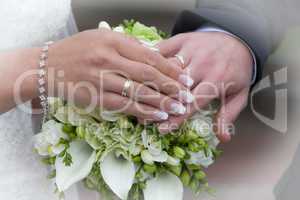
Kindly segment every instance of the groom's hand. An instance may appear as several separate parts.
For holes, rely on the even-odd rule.
[[[212,99],[219,98],[222,102],[220,111],[217,116],[216,124],[218,137],[223,141],[229,141],[231,137],[230,127],[232,129],[232,124],[239,114],[247,104],[248,94],[251,83],[253,60],[252,56],[247,47],[239,40],[224,33],[212,32],[196,32],[194,33],[187,33],[178,35],[168,40],[164,41],[159,44],[160,51],[164,56],[169,57],[172,61],[185,68],[186,72],[195,80],[194,85],[190,88],[196,98],[194,103],[189,106],[189,110],[186,115],[177,117],[170,117],[169,120],[160,125],[160,131],[166,133],[176,128],[198,110],[202,108],[209,103]],[[178,55],[184,57],[184,64],[177,58],[173,56]]]

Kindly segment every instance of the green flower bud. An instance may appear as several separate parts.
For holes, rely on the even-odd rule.
[[[139,185],[140,190],[141,189],[145,189],[146,187],[146,183],[144,182],[140,182]]]
[[[203,180],[206,176],[206,175],[203,171],[199,170],[195,172],[194,173],[194,177],[198,180]]]
[[[132,158],[132,161],[137,164],[139,164],[143,161],[142,160],[140,156],[136,156]]]
[[[199,136],[195,131],[191,130],[187,132],[186,135],[187,140],[192,141],[197,140],[195,139],[199,138]]]
[[[169,165],[168,168],[169,170],[177,176],[179,177],[181,175],[182,169],[182,165],[174,166]]]
[[[62,128],[63,132],[67,133],[71,133],[74,132],[75,128],[70,124],[64,124]]]
[[[181,143],[185,143],[186,142],[185,135],[186,134],[181,134],[178,138],[178,142]]]
[[[197,144],[201,146],[205,146],[206,144],[205,140],[203,138],[199,138],[195,140]]]
[[[200,184],[198,180],[194,178],[190,181],[189,186],[190,187],[192,191],[197,192],[199,188]]]
[[[191,178],[189,172],[186,170],[184,170],[181,175],[180,178],[183,184],[183,185],[187,187],[189,184],[191,180]]]
[[[201,166],[200,165],[190,164],[191,165],[187,165],[187,167],[188,169],[193,171],[194,170],[201,170]]]
[[[118,122],[120,127],[124,129],[127,129],[131,127],[131,125],[127,118],[125,117],[123,117],[119,119]]]
[[[201,148],[197,143],[193,142],[192,142],[188,144],[188,149],[193,152],[198,152],[202,149]]]
[[[157,168],[156,165],[152,165],[146,164],[143,166],[144,171],[150,174],[154,174],[152,173],[156,172]]]
[[[180,158],[178,159],[183,159],[184,158],[186,154],[184,150],[185,149],[183,149],[180,147],[176,146],[175,148],[174,146],[173,152],[175,157]]]
[[[141,172],[137,172],[139,173],[136,173],[135,178],[138,179],[142,179],[143,178],[143,174],[142,176]]]
[[[76,130],[77,136],[82,139],[86,138],[85,137],[85,131],[84,127],[77,127]]]

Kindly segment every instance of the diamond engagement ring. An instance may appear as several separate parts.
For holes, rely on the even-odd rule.
[[[122,91],[121,95],[122,93],[122,96],[127,97],[128,97],[128,93],[130,88],[132,84],[132,80],[127,79],[124,84]]]

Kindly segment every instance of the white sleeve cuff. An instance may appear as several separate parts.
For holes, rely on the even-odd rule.
[[[208,25],[209,26],[203,26],[198,29],[197,30],[197,31],[202,32],[220,32],[225,33],[231,36],[236,38],[242,42],[249,50],[252,56],[253,60],[253,70],[252,74],[251,85],[255,83],[256,78],[257,74],[257,64],[256,57],[253,51],[246,42],[237,36],[233,34],[218,27],[216,27]]]

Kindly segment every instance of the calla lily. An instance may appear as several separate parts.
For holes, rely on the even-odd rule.
[[[70,142],[70,147],[68,151],[72,157],[72,162],[71,166],[66,166],[63,162],[62,158],[57,157],[55,165],[56,171],[56,184],[58,188],[59,191],[63,191],[67,190],[70,186],[80,181],[86,177],[87,177],[91,170],[95,161],[96,161],[96,154],[93,150],[86,142],[82,141],[75,141],[71,143]]]
[[[147,200],[182,200],[183,198],[183,186],[181,180],[176,176],[168,172],[164,172],[166,173],[160,174],[155,178],[150,180],[146,182],[146,187],[143,192],[144,192],[144,199]]]
[[[134,182],[135,176],[135,167],[133,163],[125,159],[121,158],[117,158],[113,152],[110,152],[110,153],[106,155],[102,162],[100,164],[100,168],[102,176],[105,182],[110,188],[120,199],[125,200],[126,200],[129,192]]]

